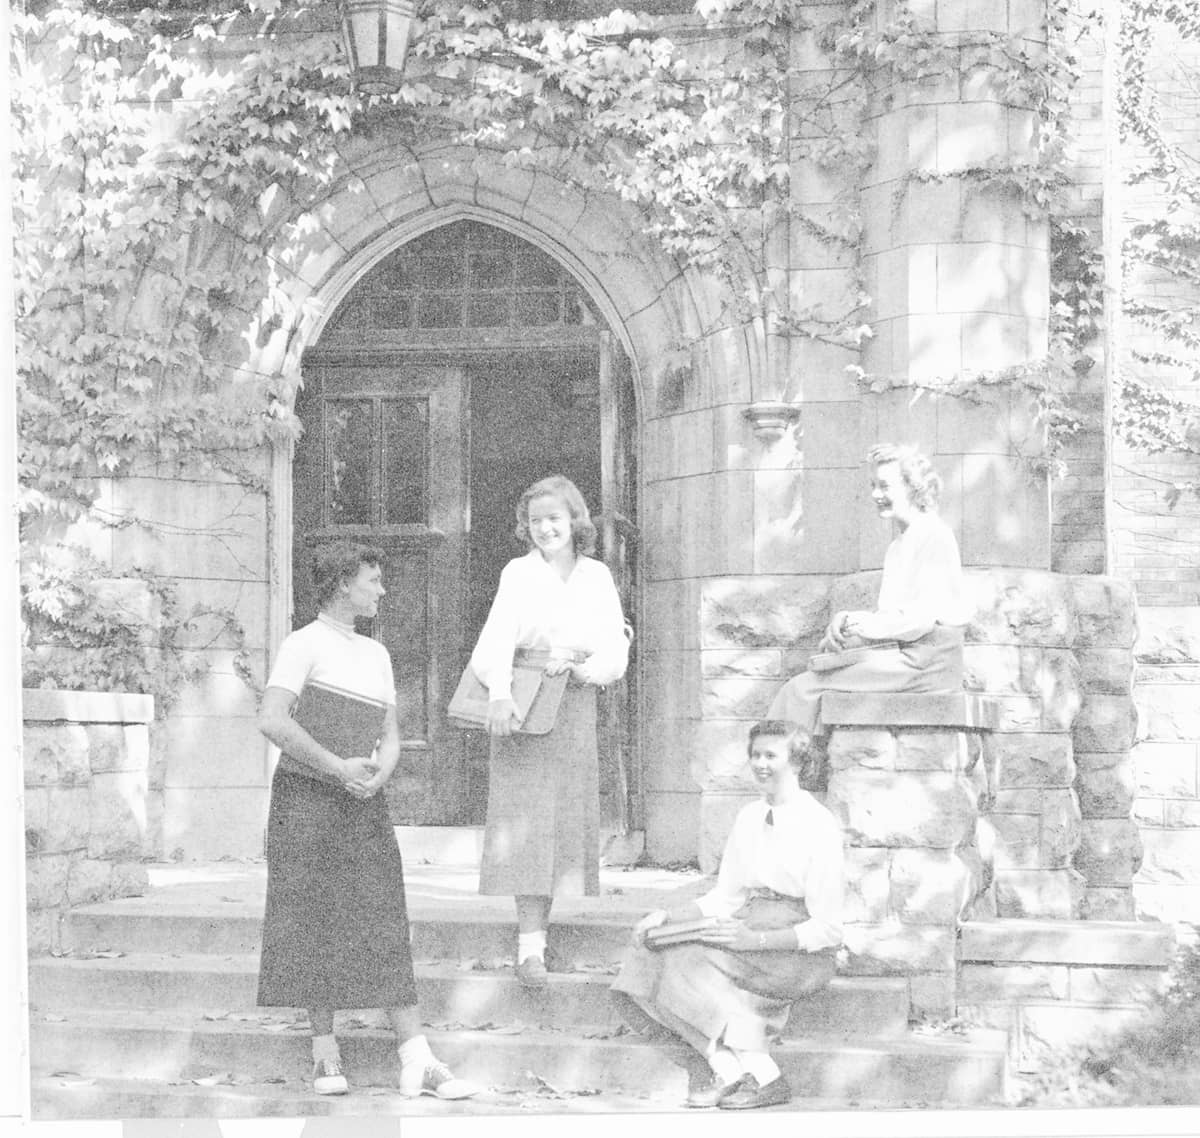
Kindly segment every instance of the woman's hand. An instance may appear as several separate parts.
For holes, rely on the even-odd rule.
[[[493,737],[509,737],[520,725],[520,720],[514,700],[509,699],[500,699],[489,702],[488,707],[486,728]]]
[[[851,613],[844,611],[836,612],[826,629],[818,648],[821,651],[840,651],[844,646],[845,624]]]
[[[732,917],[717,919],[710,930],[706,931],[703,938],[704,943],[734,951],[757,951],[762,949],[761,934],[757,931],[752,930],[743,922]]]
[[[646,933],[650,930],[661,926],[667,921],[668,915],[667,910],[656,910],[647,914],[637,922],[633,930],[633,944],[640,946],[645,944]]]
[[[373,796],[379,787],[371,787],[372,778],[379,772],[379,764],[369,757],[355,757],[345,760],[341,771],[342,783],[347,792],[357,799],[365,800]]]

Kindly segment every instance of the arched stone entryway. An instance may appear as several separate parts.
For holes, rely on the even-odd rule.
[[[305,566],[314,546],[346,537],[382,548],[388,594],[368,631],[390,648],[396,675],[403,756],[388,790],[393,820],[402,824],[449,825],[480,823],[486,809],[486,738],[449,725],[444,708],[488,610],[503,563],[524,550],[514,536],[513,504],[531,481],[559,471],[574,480],[600,518],[601,555],[614,571],[631,617],[637,608],[637,409],[628,360],[588,293],[559,260],[507,229],[462,219],[428,230],[379,258],[341,300],[303,360],[304,384],[295,408],[305,430],[294,455],[292,560],[293,624],[309,622],[317,610]],[[606,819],[614,827],[629,822],[636,779],[633,677],[607,694],[602,765]]]

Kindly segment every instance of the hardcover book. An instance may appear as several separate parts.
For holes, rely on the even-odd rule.
[[[899,642],[891,640],[874,642],[844,649],[837,652],[816,653],[809,658],[807,666],[810,671],[817,672],[832,671],[856,663],[868,660],[872,654],[883,649],[899,649]]]
[[[701,917],[690,920],[664,924],[648,931],[645,937],[647,948],[656,949],[677,944],[701,941],[714,925],[715,919],[711,917]]]
[[[521,723],[518,731],[528,734],[546,734],[553,728],[561,700],[570,676],[569,672],[548,676],[541,667],[516,663],[513,668],[512,695]],[[489,692],[467,665],[447,709],[448,718],[460,727],[481,728],[486,726]]]
[[[292,715],[295,722],[302,727],[321,745],[344,760],[372,755],[382,734],[387,708],[385,703],[328,684],[311,682],[306,683],[293,709]],[[337,781],[285,753],[280,757],[280,765],[293,772],[315,779],[332,783]]]

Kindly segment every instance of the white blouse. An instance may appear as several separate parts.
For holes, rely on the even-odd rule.
[[[786,804],[770,806],[764,798],[749,803],[739,812],[722,855],[716,886],[696,902],[704,916],[728,917],[738,910],[756,888],[804,899],[810,918],[794,927],[800,950],[815,951],[841,944],[842,932],[844,854],[841,829],[830,811],[804,790],[798,799]],[[766,824],[768,809],[772,816],[772,824]]]
[[[396,700],[394,676],[390,655],[382,643],[356,633],[353,627],[320,614],[314,621],[290,633],[282,643],[267,682],[267,687],[278,687],[298,695],[310,678],[393,706]]]
[[[916,515],[905,530],[891,542],[885,554],[877,611],[861,621],[863,634],[874,639],[914,640],[928,633],[937,624],[958,626],[968,623],[973,614],[964,583],[958,546],[952,530],[934,512]]]
[[[565,582],[536,549],[509,562],[502,571],[496,596],[469,662],[476,675],[488,689],[490,701],[511,698],[513,653],[520,648],[583,652],[587,656],[591,681],[599,685],[611,684],[623,676],[628,663],[628,644],[620,601],[609,570],[601,561],[580,555]]]

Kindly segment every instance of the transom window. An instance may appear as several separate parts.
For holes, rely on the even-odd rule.
[[[395,250],[370,270],[338,308],[330,325],[332,331],[539,328],[597,325],[602,322],[581,288],[562,265],[533,245],[504,230],[465,220],[431,231]]]

